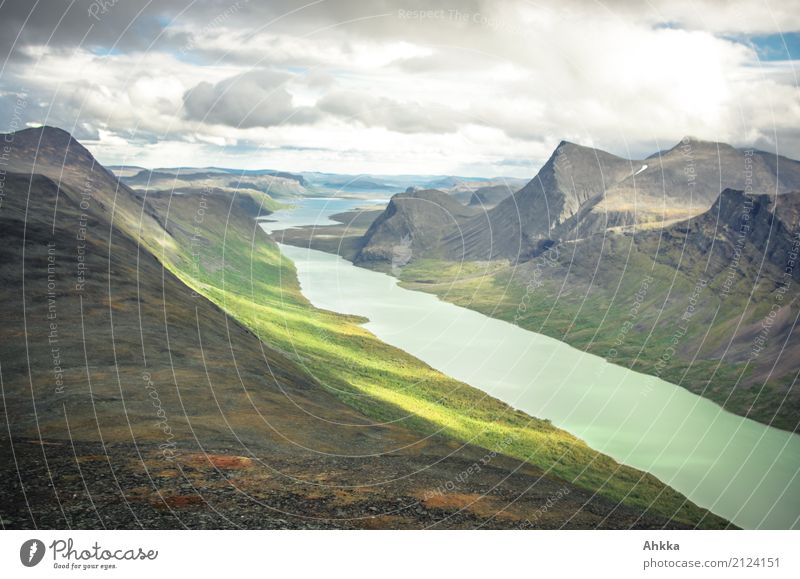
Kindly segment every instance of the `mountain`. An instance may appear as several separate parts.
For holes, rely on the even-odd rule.
[[[762,151],[734,148],[728,144],[702,141],[687,137],[672,148],[642,160],[625,159],[600,150],[562,141],[535,177],[517,192],[499,200],[494,206],[468,220],[453,221],[444,233],[435,232],[441,242],[437,248],[429,247],[433,254],[457,261],[462,260],[510,259],[518,262],[530,259],[553,244],[611,232],[623,232],[664,227],[700,214],[709,209],[722,190],[729,188],[773,194],[781,194],[800,188],[800,162]],[[420,224],[411,235],[427,235]],[[491,195],[502,196],[503,190],[491,190]],[[437,221],[433,225],[438,228],[447,225]],[[479,205],[479,195],[470,204]]]
[[[77,218],[87,217],[80,222],[96,219],[112,224],[115,230],[121,234],[140,237],[154,248],[153,241],[162,229],[156,216],[151,212],[144,211],[131,190],[119,182],[116,176],[96,161],[89,151],[74,139],[67,132],[57,128],[43,127],[23,130],[11,134],[5,168],[8,173],[17,173],[21,175],[40,175],[52,181],[58,189],[53,207],[48,211],[52,230],[58,229],[60,210],[78,212]],[[34,211],[45,208],[34,205],[40,201],[31,197],[29,213],[36,218],[45,218],[46,213],[39,214]],[[69,224],[77,227],[77,222]]]
[[[250,330],[185,284],[167,263],[191,254],[168,233],[179,228],[98,164],[88,151],[63,131],[45,127],[6,135],[11,148],[0,219],[3,250],[0,271],[3,287],[0,359],[4,392],[4,432],[14,433],[13,441],[4,440],[2,458],[8,468],[12,457],[22,472],[56,471],[49,476],[7,478],[3,485],[2,518],[17,527],[122,527],[229,526],[240,517],[245,525],[279,526],[277,512],[251,501],[251,508],[237,504],[235,493],[216,490],[221,475],[243,471],[228,465],[242,464],[257,475],[259,461],[300,472],[316,457],[292,449],[325,447],[345,453],[374,452],[396,435],[364,425],[377,439],[310,426],[291,435],[292,423],[303,423],[311,413],[323,418],[365,424],[364,418],[320,387],[298,364],[254,336]],[[207,196],[187,203],[194,218],[202,209],[205,223],[212,223],[212,215],[233,215],[231,226],[246,215],[231,199]],[[195,251],[203,254],[207,227],[184,230],[196,239]],[[301,508],[283,491],[279,491],[288,510]],[[11,505],[31,504],[27,513]],[[216,267],[210,258],[201,267]],[[103,505],[96,513],[91,500]]]
[[[479,213],[479,209],[462,205],[452,196],[436,189],[424,190],[409,189],[406,193],[394,195],[384,211],[370,226],[363,237],[355,257],[355,263],[370,262],[374,264],[395,262],[399,260],[407,262],[414,254],[428,254],[435,250],[441,242],[443,233],[459,226]]]
[[[737,150],[728,145],[685,138],[670,150],[642,161],[626,160],[598,150],[562,142],[534,179],[524,188],[489,212],[488,220],[478,220],[465,226],[464,232],[452,232],[449,253],[457,257],[462,236],[470,240],[464,249],[466,257],[476,259],[500,257],[523,259],[553,242],[578,239],[609,230],[660,227],[697,215],[708,209],[723,189],[734,188],[766,192],[783,193],[800,187],[800,162],[762,152]],[[486,255],[486,247],[492,247],[492,255]]]
[[[695,216],[707,210],[714,202],[721,191],[729,188],[776,195],[800,188],[800,162],[761,151],[736,149],[727,144],[697,140],[687,137],[667,152],[642,160],[640,169],[634,174],[611,186],[586,221],[593,219],[598,224],[584,226],[583,231],[597,232],[606,227],[661,226]]]
[[[466,259],[492,259],[500,257],[523,257],[538,247],[543,240],[548,240],[568,222],[594,205],[608,183],[619,181],[634,171],[632,162],[598,150],[562,141],[534,179],[513,195],[504,200],[486,214],[464,225],[462,231],[453,231],[443,240],[447,253],[455,258],[460,252]]]
[[[262,195],[267,195],[271,198],[291,198],[308,194],[307,184],[302,175],[270,170],[263,170],[246,172],[242,171],[211,168],[202,169],[190,168],[143,170],[136,172],[118,168],[116,174],[122,182],[136,190],[153,192],[186,189],[216,189],[231,194],[236,193]]]
[[[793,430],[800,421],[800,393],[790,385],[800,366],[800,332],[796,331],[795,304],[800,296],[796,284],[800,279],[797,257],[800,250],[800,191],[776,195],[759,194],[749,195],[740,190],[725,189],[708,211],[693,219],[673,225],[662,232],[643,232],[633,237],[637,252],[651,256],[654,263],[679,270],[683,274],[707,282],[706,310],[717,314],[699,325],[696,334],[689,336],[681,355],[719,361],[724,364],[741,367],[743,372],[735,381],[718,385],[715,397],[736,411]]]
[[[486,210],[495,206],[505,199],[511,196],[517,190],[508,184],[503,184],[483,187],[482,187],[473,192],[468,203],[471,206],[478,206]]]
[[[255,221],[270,198],[188,186],[181,194],[131,189],[98,163],[90,152],[63,130],[46,127],[4,135],[2,204],[0,208],[0,279],[2,283],[0,353],[3,398],[0,459],[7,474],[0,486],[0,514],[4,528],[290,528],[559,527],[683,527],[727,525],[651,476],[619,464],[551,424],[523,414],[381,342],[359,325],[363,320],[313,308],[302,295],[294,270]],[[554,493],[570,491],[541,518],[532,517]]]
[[[457,178],[440,179],[426,184],[425,188],[441,190],[449,194],[465,205],[480,205],[476,202],[472,203],[476,193],[489,196],[494,200],[490,205],[494,205],[505,197],[520,189],[527,181],[522,179],[507,177],[496,177],[479,179]]]

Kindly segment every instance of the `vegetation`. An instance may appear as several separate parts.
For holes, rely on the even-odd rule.
[[[186,195],[171,201],[168,223],[180,250],[163,254],[166,266],[197,292],[204,295],[255,332],[261,340],[291,356],[340,399],[377,421],[403,423],[423,435],[441,434],[459,441],[476,444],[535,464],[544,471],[609,498],[702,527],[722,527],[728,523],[698,507],[653,476],[619,464],[547,421],[533,418],[469,386],[449,378],[402,351],[381,342],[358,324],[364,320],[316,309],[301,294],[293,264],[287,260],[248,215],[222,197],[210,199],[204,217],[201,245],[191,237],[197,196]]]
[[[568,244],[515,267],[505,262],[449,262],[424,258],[410,263],[398,272],[404,287],[434,293],[443,299],[557,339],[631,369],[657,376],[712,400],[730,411],[792,432],[800,419],[800,411],[794,402],[785,400],[793,376],[765,375],[780,350],[747,363],[752,337],[737,340],[723,360],[721,355],[737,325],[759,324],[769,313],[776,287],[766,269],[758,272],[759,263],[740,262],[741,274],[725,297],[720,294],[725,281],[724,262],[691,261],[689,251],[682,255],[680,250],[663,243],[660,248],[636,246],[631,237],[612,235],[588,252],[585,244],[574,253]],[[696,293],[696,305],[686,323],[681,321]],[[674,352],[670,348],[673,338],[685,329]],[[774,347],[779,347],[784,338],[773,336]]]

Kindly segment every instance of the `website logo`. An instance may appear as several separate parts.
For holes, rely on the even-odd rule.
[[[20,549],[20,559],[23,565],[27,567],[33,567],[40,563],[45,554],[45,546],[43,542],[37,539],[30,539],[23,543]]]

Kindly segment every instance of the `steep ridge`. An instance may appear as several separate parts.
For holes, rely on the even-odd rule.
[[[541,242],[549,240],[585,207],[597,202],[609,186],[633,171],[634,163],[599,150],[562,141],[536,176],[522,189],[500,203],[484,217],[477,218],[466,224],[461,232],[451,232],[444,241],[447,252],[451,258],[480,260],[507,257],[525,257],[540,246]]]
[[[152,250],[168,250],[153,243],[161,233],[162,228],[152,210],[144,209],[132,190],[122,183],[109,171],[94,159],[90,152],[67,132],[56,127],[42,127],[22,130],[11,134],[9,142],[10,149],[5,166],[5,171],[26,175],[44,175],[53,181],[60,190],[50,214],[53,226],[58,226],[60,202],[72,203],[88,217],[107,221],[117,232],[142,239],[143,244]]]
[[[425,373],[428,388],[440,382],[452,397],[471,396],[470,389],[434,372],[403,353],[381,345],[348,318],[314,310],[302,300],[293,272],[252,219],[260,212],[251,199],[200,191],[173,197],[169,192],[138,195],[117,181],[64,131],[45,128],[10,134],[0,213],[0,280],[3,286],[0,362],[4,421],[0,458],[8,475],[0,489],[0,514],[6,526],[25,528],[319,527],[536,526],[640,526],[725,525],[650,477],[616,464],[550,425],[493,403],[483,410],[523,437],[495,448],[494,457],[453,494],[437,491],[487,455],[487,450],[435,434],[422,420],[406,418],[390,404],[350,394],[344,376],[367,376],[372,364],[399,360],[397,370]],[[575,473],[602,463],[615,474],[611,485],[626,484],[638,503],[625,504],[567,480],[503,455],[529,436],[543,449],[557,441],[586,464],[575,463]],[[571,492],[545,520],[529,518],[550,495],[565,487]],[[362,365],[347,357],[366,348],[376,353]],[[305,330],[287,336],[286,319]],[[324,354],[347,343],[346,355]],[[678,520],[668,518],[679,503]],[[374,420],[381,412],[391,420]]]

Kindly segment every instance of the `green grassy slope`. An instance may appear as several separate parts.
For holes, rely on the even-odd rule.
[[[194,234],[199,199],[197,195],[157,199],[152,202],[177,244],[177,251],[162,253],[166,267],[188,285],[238,319],[272,347],[287,353],[340,399],[375,420],[401,423],[422,434],[438,433],[488,448],[502,448],[505,454],[531,462],[551,474],[615,500],[688,523],[706,527],[724,526],[726,522],[693,504],[654,477],[622,465],[588,447],[584,442],[544,421],[525,415],[473,388],[442,375],[406,353],[381,342],[359,325],[360,319],[315,309],[302,297],[294,268],[244,210],[231,210],[227,199],[208,198],[203,211],[202,236]]]

